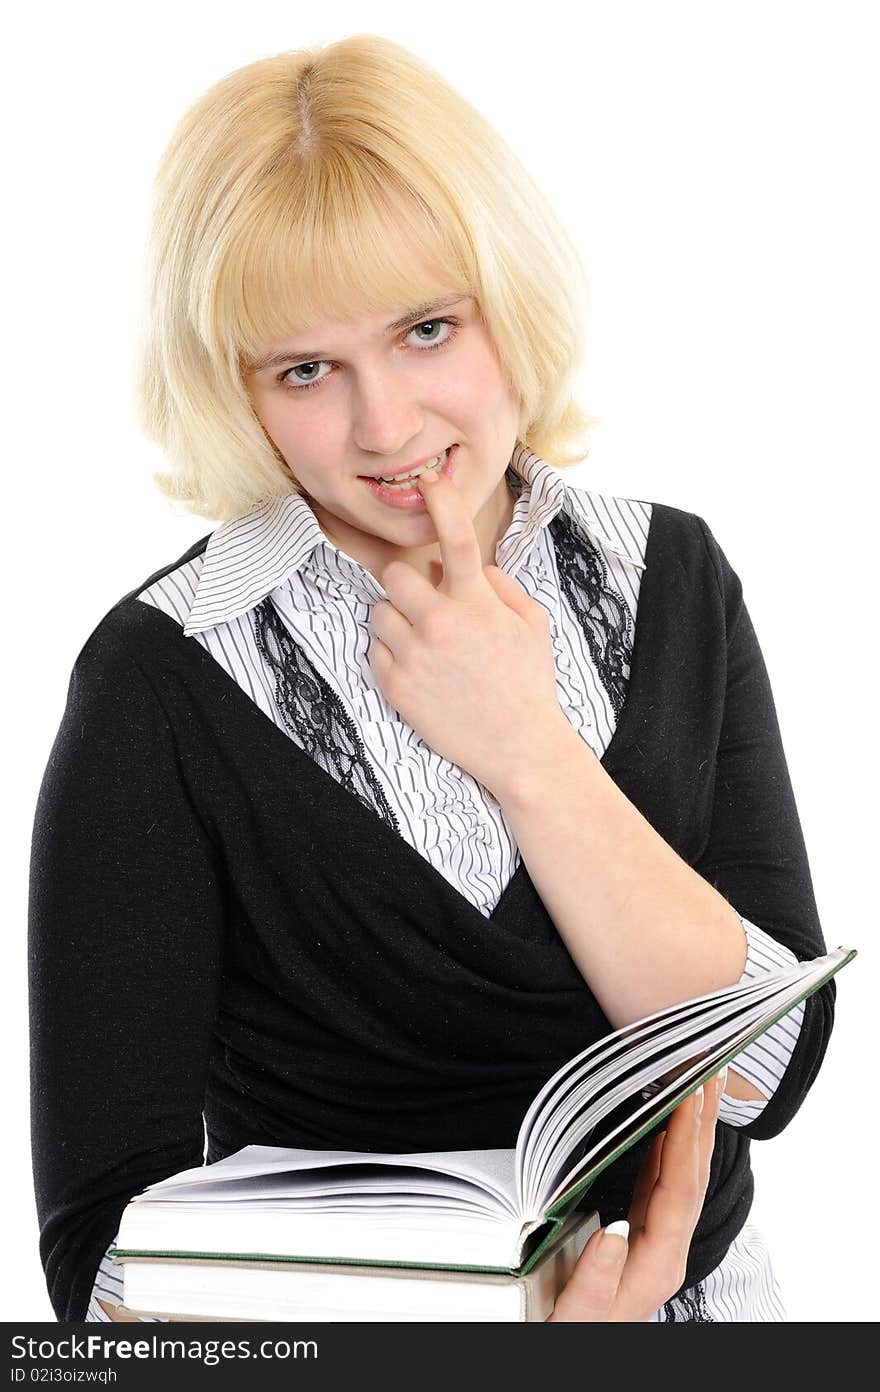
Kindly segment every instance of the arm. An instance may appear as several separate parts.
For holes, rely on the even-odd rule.
[[[725,898],[684,862],[610,778],[595,755],[560,714],[560,723],[532,745],[531,754],[514,772],[510,784],[494,788],[536,889],[581,973],[615,1029],[669,1005],[736,982],[743,976],[747,958],[747,939],[742,920]],[[762,1101],[763,1093],[730,1070],[727,1094]]]
[[[504,784],[493,787],[533,881],[572,957],[613,1027],[618,1029],[663,1007],[739,981],[746,963],[747,945],[743,924],[731,904],[679,856],[614,782],[594,753],[560,712],[530,742]]]
[[[802,961],[825,952],[804,844],[784,755],[768,676],[737,578],[705,524],[701,523],[724,606],[728,639],[726,692],[716,765],[715,794],[710,832],[702,858],[691,868],[667,844],[613,782],[594,755],[560,715],[559,723],[545,726],[505,786],[494,788],[537,889],[570,953],[614,1026],[619,1026],[668,1004],[739,980],[746,966],[746,940],[741,914]],[[747,1118],[747,1134],[760,1138],[778,1132],[796,1112],[822,1060],[833,1016],[833,981],[808,1000],[783,1080],[757,1118]],[[761,1100],[763,1091],[730,1069],[727,1095]]]
[[[225,896],[218,854],[196,811],[167,718],[151,684],[105,618],[88,640],[74,666],[63,717],[40,788],[33,829],[29,910],[32,1153],[42,1260],[52,1305],[59,1320],[83,1320],[97,1271],[129,1198],[153,1182],[204,1161],[202,1106],[221,972]],[[112,1068],[95,1069],[94,1058],[112,1058]]]
[[[747,961],[747,938],[740,917],[722,895],[686,864],[616,785],[596,757],[560,712],[559,724],[544,731],[506,784],[494,789],[539,894],[574,961],[615,1029],[667,1006],[740,980]],[[728,1076],[727,1095],[762,1102],[764,1095],[732,1067]]]
[[[712,883],[737,910],[800,963],[827,951],[818,914],[807,853],[781,737],[770,680],[738,578],[708,527],[701,523],[726,610],[728,638],[728,668],[726,698],[718,753],[713,812],[709,839],[694,869]],[[833,979],[782,1021],[749,1051],[751,1075],[770,1096],[757,1115],[739,1123],[747,1136],[760,1141],[778,1134],[797,1113],[821,1065],[833,1024],[836,983]]]

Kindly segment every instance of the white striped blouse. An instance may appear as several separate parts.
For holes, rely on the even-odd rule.
[[[274,676],[261,655],[250,620],[251,610],[269,594],[287,629],[343,703],[362,738],[375,773],[399,819],[401,834],[488,918],[521,860],[502,809],[470,774],[436,754],[386,701],[374,678],[368,657],[371,607],[386,596],[382,585],[366,568],[328,540],[304,495],[289,493],[217,527],[203,551],[142,591],[137,598],[162,610],[182,626],[183,634],[201,643],[269,719],[294,738],[274,699]],[[564,475],[519,444],[510,458],[506,478],[515,500],[512,521],[496,548],[496,563],[545,609],[550,620],[559,704],[575,730],[600,759],[617,726],[614,708],[597,672],[578,621],[562,597],[549,523],[563,509],[596,546],[610,585],[624,601],[634,630],[651,513],[650,503],[600,494],[567,484]],[[784,1319],[763,1241],[748,1224],[715,1272],[703,1283],[657,1312],[655,1319]],[[737,1056],[736,1069],[770,1099],[791,1056],[803,1016],[803,1004]],[[743,980],[796,962],[793,954],[741,915],[748,951]],[[86,1319],[107,1319],[95,1296],[114,1304],[121,1300],[121,1271],[105,1256],[99,1268]],[[728,1125],[747,1125],[767,1104],[723,1098],[720,1116]],[[329,774],[339,777],[335,765],[312,752]]]

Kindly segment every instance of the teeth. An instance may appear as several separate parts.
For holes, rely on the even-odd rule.
[[[387,479],[381,476],[378,479],[390,487],[401,486],[404,482],[412,481],[418,477],[428,468],[441,466],[445,459],[448,451],[444,451],[442,455],[434,457],[432,460],[406,474],[396,476],[396,479]]]

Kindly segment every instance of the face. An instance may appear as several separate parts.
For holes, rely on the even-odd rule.
[[[404,559],[436,585],[442,577],[439,546],[431,519],[414,483],[405,493],[384,494],[371,480],[401,473],[455,445],[447,468],[473,520],[485,565],[495,564],[495,546],[510,524],[514,501],[504,477],[519,429],[519,406],[504,381],[497,353],[473,298],[448,296],[403,318],[403,308],[322,326],[309,332],[308,340],[271,345],[244,377],[257,416],[306,495],[325,536],[378,578],[391,559]],[[406,504],[414,492],[416,505]]]

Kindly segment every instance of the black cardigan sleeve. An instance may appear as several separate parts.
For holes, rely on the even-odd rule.
[[[725,613],[727,641],[726,693],[718,752],[711,831],[705,851],[694,867],[746,918],[792,951],[800,962],[826,952],[806,850],[781,738],[775,704],[764,659],[743,596],[741,582],[705,522],[698,518],[713,564]],[[775,1092],[754,1122],[737,1129],[745,1136],[760,1140],[779,1134],[798,1111],[822,1063],[833,1022],[836,985],[833,980],[808,999],[796,1048]]]
[[[31,1034],[31,1139],[41,1259],[57,1319],[83,1321],[99,1262],[114,1237],[127,1200],[147,1185],[204,1160],[202,1107],[221,972],[225,897],[219,856],[193,805],[159,696],[110,623],[112,610],[86,642],[73,667],[65,709],[38,795],[32,838],[29,904],[29,995]]]

